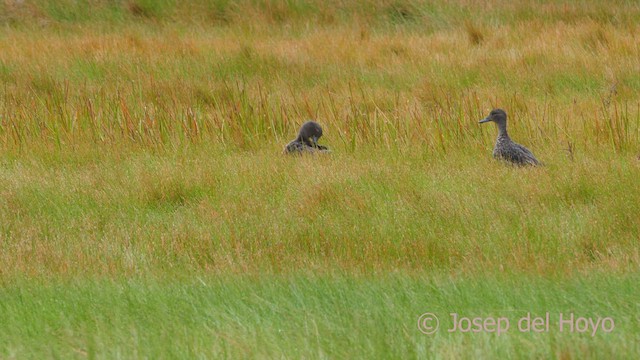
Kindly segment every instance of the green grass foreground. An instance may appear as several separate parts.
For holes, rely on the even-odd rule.
[[[600,358],[639,358],[640,194],[640,63],[640,3],[632,1],[418,0],[353,1],[101,0],[0,1],[0,358]],[[531,149],[545,167],[513,168],[490,158],[497,131],[492,124],[477,124],[495,106],[507,110],[511,137]],[[308,117],[321,122],[325,132],[320,142],[333,151],[326,156],[286,157],[280,152]],[[513,323],[509,333],[448,333],[450,312],[470,317],[509,317]],[[558,314],[594,319],[610,317],[616,324],[612,332],[582,333],[559,332]],[[516,331],[515,322],[529,312],[535,316],[551,315],[550,331],[537,334]],[[442,328],[432,336],[418,330],[418,317],[427,311],[439,315]]]
[[[47,357],[58,358],[272,358],[284,356],[294,358],[557,358],[567,359],[631,358],[640,353],[637,293],[640,289],[639,276],[591,276],[569,280],[558,278],[543,280],[522,276],[473,278],[465,280],[397,275],[368,278],[336,276],[330,278],[309,276],[286,279],[268,276],[216,278],[195,278],[178,282],[103,281],[50,285],[25,284],[4,288],[0,293],[0,340],[3,344],[0,355],[5,358]],[[485,333],[449,333],[451,312],[470,317],[508,317],[512,326],[505,334]],[[610,317],[616,321],[612,332],[571,332],[567,324],[561,333],[558,320],[560,313],[577,317]],[[516,328],[516,320],[530,313],[535,317],[550,313],[550,330],[541,333],[523,332]],[[422,334],[417,327],[418,316],[429,311],[440,317],[441,328],[433,335]]]

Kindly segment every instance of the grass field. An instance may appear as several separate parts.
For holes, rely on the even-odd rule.
[[[630,1],[363,1],[138,1],[4,0],[0,7],[0,358],[634,358],[640,356],[640,97],[640,4]],[[515,169],[490,158],[497,131],[493,125],[477,123],[495,106],[507,110],[511,137],[533,150],[545,167]],[[280,151],[309,117],[321,122],[325,134],[320,141],[333,151],[327,156],[285,157]],[[446,331],[453,326],[450,313],[471,317],[507,317],[512,321],[508,333]],[[559,315],[615,320],[614,331],[559,331]],[[541,316],[551,313],[548,332],[520,332],[515,323],[525,315]],[[439,316],[440,328],[432,335],[423,334],[417,326],[420,315],[429,312]]]

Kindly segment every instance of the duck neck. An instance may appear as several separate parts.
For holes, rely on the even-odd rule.
[[[498,136],[498,138],[507,138],[509,137],[507,131],[506,123],[498,123],[497,126],[499,131]]]

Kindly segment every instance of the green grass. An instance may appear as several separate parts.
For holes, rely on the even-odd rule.
[[[640,158],[640,116],[637,36],[640,5],[629,1],[428,1],[416,0],[345,2],[247,0],[243,1],[61,1],[0,1],[0,358],[561,358],[632,358],[640,356],[637,294],[640,259]],[[555,322],[559,313],[615,319],[613,334],[570,334],[557,331],[535,334],[422,334],[416,326],[419,315],[435,312],[447,328],[450,312],[473,316],[510,316],[514,321],[529,312],[540,316],[549,310]],[[537,168],[513,168],[490,158],[497,129],[477,122],[496,106],[507,110],[511,137],[530,148],[546,166]],[[320,141],[333,151],[329,156],[287,157],[280,152],[305,119],[316,118],[326,131]]]
[[[402,270],[421,272],[440,270],[469,274],[505,270],[545,275],[599,269],[629,272],[637,268],[639,257],[636,241],[640,233],[636,216],[640,199],[636,190],[640,168],[635,157],[611,154],[594,157],[578,155],[572,162],[566,154],[541,153],[547,167],[521,170],[492,161],[489,149],[435,158],[433,153],[390,152],[372,149],[359,153],[338,153],[322,158],[282,158],[278,148],[267,148],[260,152],[231,152],[204,145],[157,154],[122,149],[119,157],[109,155],[59,153],[56,158],[42,160],[40,155],[15,155],[21,160],[5,162],[0,178],[5,203],[0,209],[5,236],[2,253],[3,273],[8,279],[26,273],[36,277],[81,276],[87,272],[115,276],[237,271],[292,274],[309,269],[321,272],[337,269],[362,273]]]
[[[179,281],[106,281],[54,284],[24,284],[3,289],[0,293],[0,340],[4,344],[0,354],[4,357],[52,357],[75,358],[93,357],[188,358],[200,357],[229,358],[270,358],[285,355],[292,358],[450,358],[468,357],[493,358],[622,358],[638,352],[638,303],[629,301],[639,291],[637,275],[614,277],[599,275],[576,279],[551,278],[546,280],[506,276],[462,279],[443,277],[427,278],[390,275],[371,277],[333,276],[329,278],[305,275],[286,279],[268,276],[183,279]],[[452,312],[469,317],[508,317],[511,325],[506,334],[449,332]],[[615,326],[612,332],[581,333],[559,328],[559,315],[577,317],[613,317]],[[549,332],[539,333],[518,331],[517,320],[527,315],[542,316],[550,312]],[[417,319],[424,312],[431,312],[440,317],[441,328],[434,335],[425,335],[417,329]]]

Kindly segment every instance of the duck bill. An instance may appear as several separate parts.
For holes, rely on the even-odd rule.
[[[312,137],[313,145],[317,147],[318,145],[318,137],[316,136],[314,136]]]
[[[491,118],[489,117],[487,117],[479,121],[479,123],[483,123],[490,122],[491,120]]]

